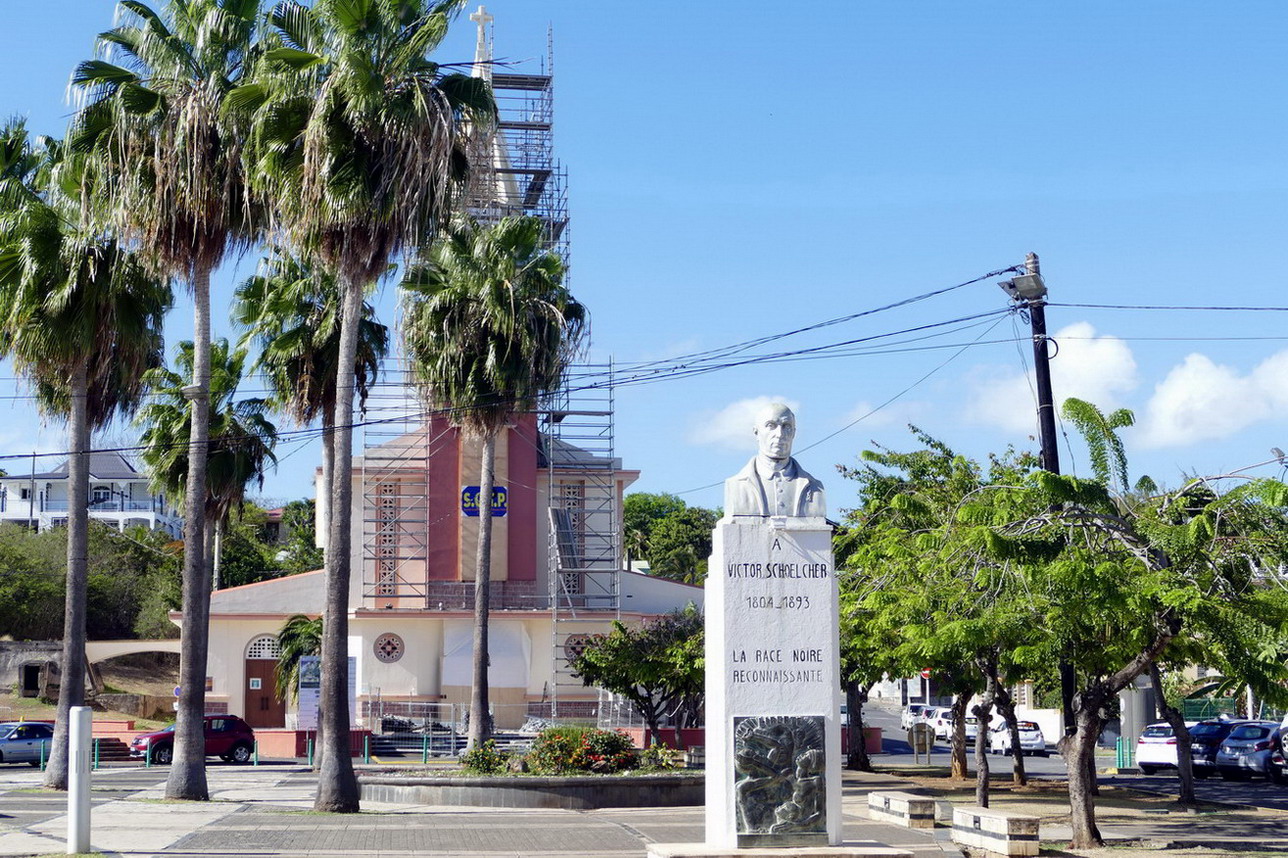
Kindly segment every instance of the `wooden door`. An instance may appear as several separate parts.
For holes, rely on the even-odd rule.
[[[274,670],[277,662],[271,659],[245,659],[246,695],[245,720],[253,728],[280,728],[285,726],[285,702],[276,698]]]

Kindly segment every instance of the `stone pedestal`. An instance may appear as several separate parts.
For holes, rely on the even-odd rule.
[[[841,779],[838,596],[831,549],[831,528],[822,517],[740,517],[722,519],[716,527],[706,586],[706,846],[724,848],[822,847],[841,843]]]

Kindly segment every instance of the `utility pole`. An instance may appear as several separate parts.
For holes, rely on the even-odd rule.
[[[1027,311],[1031,327],[1038,405],[1037,411],[1041,452],[1041,468],[1053,474],[1060,474],[1053,396],[1050,374],[1048,342],[1045,315],[1047,289],[1041,276],[1039,257],[1034,253],[1028,253],[1025,262],[1025,273],[1000,284],[1003,289]],[[1075,733],[1073,706],[1076,679],[1072,664],[1063,656],[1059,663],[1062,708],[1065,736]]]

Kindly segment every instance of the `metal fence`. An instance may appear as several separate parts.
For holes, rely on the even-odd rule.
[[[391,701],[376,699],[362,703],[362,721],[371,731],[369,754],[374,760],[412,762],[418,759],[427,763],[430,759],[457,757],[464,751],[469,731],[469,704],[411,701]],[[494,726],[493,737],[498,748],[505,750],[527,751],[539,732],[547,727],[566,724],[593,725],[597,723],[599,704],[595,701],[585,701],[575,707],[570,717],[550,718],[550,705],[541,703],[493,704],[490,708]],[[569,704],[560,702],[560,716],[568,716]]]

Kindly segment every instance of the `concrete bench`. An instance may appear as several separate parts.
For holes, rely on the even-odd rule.
[[[929,829],[935,827],[936,799],[898,791],[873,791],[868,794],[868,815],[875,821],[885,822],[916,829]]]
[[[953,808],[952,835],[953,842],[1007,856],[1035,856],[1039,854],[1039,817],[1009,811],[980,807],[969,806]]]

